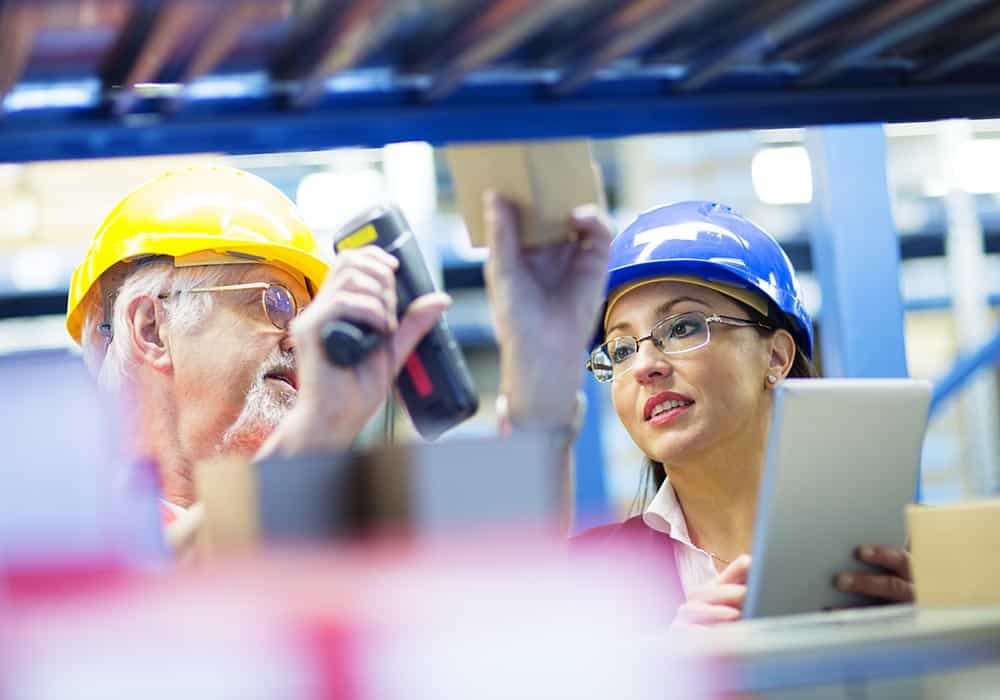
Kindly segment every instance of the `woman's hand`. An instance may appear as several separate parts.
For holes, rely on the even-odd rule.
[[[598,313],[604,299],[606,268],[613,234],[605,216],[596,205],[585,205],[575,209],[566,224],[572,236],[568,242],[527,250],[521,248],[519,211],[514,203],[494,193],[486,193],[484,197],[487,238],[491,248],[485,274],[501,357],[501,389],[508,397],[510,414],[519,418],[529,417],[552,426],[570,423],[575,406],[574,396],[581,383],[586,351],[596,327]]]
[[[711,582],[692,591],[685,603],[679,608],[675,624],[682,625],[709,625],[735,621],[741,618],[747,589],[746,585],[751,561],[749,553],[738,557],[732,562]]]
[[[896,603],[908,603],[914,600],[909,554],[904,550],[894,547],[882,545],[866,545],[857,548],[854,555],[859,561],[879,567],[887,573],[876,573],[853,571],[839,573],[835,579],[835,587],[842,592],[860,594]]]

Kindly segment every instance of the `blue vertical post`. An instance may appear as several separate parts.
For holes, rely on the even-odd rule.
[[[575,467],[575,493],[573,530],[577,532],[586,528],[606,523],[610,517],[605,477],[605,456],[602,436],[604,403],[607,399],[598,383],[588,371],[585,377],[583,389],[587,400],[587,413],[574,449]]]
[[[820,317],[820,348],[824,375],[834,377],[908,377],[903,321],[904,314],[899,278],[899,244],[891,210],[886,168],[886,139],[881,125],[855,125],[808,129],[806,137],[813,179],[813,206],[811,232],[811,252],[822,293]],[[914,501],[921,501],[921,479],[918,475]]]
[[[906,377],[907,371],[903,323],[903,307],[899,281],[899,255],[898,238],[892,217],[886,171],[886,139],[881,125],[852,125],[808,129],[806,138],[813,178],[813,217],[811,229],[811,248],[814,268],[822,290],[820,321],[821,356],[825,375],[837,377]]]

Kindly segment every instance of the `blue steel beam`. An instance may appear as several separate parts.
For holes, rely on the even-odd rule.
[[[357,0],[351,3],[328,3],[338,10],[337,17],[322,28],[318,41],[321,51],[315,63],[310,66],[291,98],[292,105],[298,108],[308,107],[323,97],[325,81],[332,75],[355,67],[383,44],[398,24],[406,19],[409,14],[409,7],[404,3],[394,3],[389,7],[380,0]]]
[[[557,95],[565,95],[578,90],[593,79],[596,73],[618,59],[646,48],[710,4],[709,0],[689,0],[683,4],[666,0],[635,0],[630,3],[623,3],[614,14],[606,18],[587,36],[583,37],[580,46],[585,48],[577,58],[577,63],[567,70],[551,91]]]
[[[959,358],[948,372],[935,383],[930,409],[932,416],[951,397],[960,391],[963,386],[982,369],[1000,364],[1000,327],[993,338],[986,342],[981,348],[970,354]]]
[[[130,111],[142,98],[134,91],[137,85],[155,82],[161,71],[187,35],[196,30],[197,25],[204,20],[209,8],[205,4],[188,0],[167,3],[162,0],[147,0],[134,6],[129,20],[106,59],[101,71],[102,84],[114,114],[120,116]]]
[[[986,59],[1000,51],[1000,34],[992,33],[974,41],[952,54],[927,64],[913,76],[913,80],[918,82],[934,80],[954,73],[970,64]]]
[[[766,4],[761,4],[746,16],[735,18],[736,23],[746,23],[743,35],[734,41],[728,41],[700,64],[691,68],[679,88],[682,92],[694,91],[703,87],[721,76],[735,66],[751,58],[759,58],[791,38],[847,12],[859,5],[866,0],[805,0],[783,8],[775,17],[773,9],[768,13]]]
[[[186,101],[174,115],[159,114],[160,101],[143,102],[127,118],[111,119],[99,104],[99,94],[91,84],[55,85],[48,91],[21,85],[5,98],[6,115],[0,120],[0,161],[13,162],[73,158],[130,156],[213,151],[236,154],[323,149],[342,146],[376,146],[399,141],[423,140],[436,144],[467,141],[581,137],[610,138],[636,134],[724,129],[799,127],[803,125],[928,120],[956,117],[987,118],[1000,114],[1000,84],[852,89],[752,92],[671,96],[662,94],[665,81],[651,78],[595,82],[570,98],[552,99],[538,83],[467,86],[439,102],[422,102],[420,86],[402,87],[388,80],[383,84],[368,74],[354,92],[329,88],[325,98],[310,110],[283,110],[283,100],[268,90],[265,75],[197,81],[187,90]]]
[[[911,0],[910,2],[888,3],[884,5],[886,23],[871,34],[846,47],[837,47],[831,57],[801,77],[798,82],[802,85],[814,86],[827,81],[844,70],[890,49],[913,37],[930,32],[968,12],[989,4],[992,0],[954,0],[938,3],[927,0]],[[913,5],[923,5],[902,18],[890,15],[894,8],[904,9]]]
[[[884,131],[880,125],[811,128],[805,137],[813,174],[815,226],[811,227],[812,261],[822,289],[821,348],[824,375],[838,377],[906,377],[907,371],[903,323],[903,306],[899,283],[899,244],[891,213],[886,171],[886,147]]]
[[[552,0],[540,3],[535,0],[496,0],[461,29],[453,45],[445,47],[443,60],[431,60],[432,65],[442,64],[425,96],[429,100],[440,100],[457,89],[471,72],[504,56],[570,9],[574,0]]]
[[[609,511],[605,474],[606,457],[603,441],[603,417],[604,405],[608,400],[607,394],[588,372],[585,378],[584,390],[587,400],[587,411],[581,431],[574,448],[575,472],[574,517],[573,530],[577,532],[606,523],[614,516]]]
[[[211,72],[230,52],[238,42],[242,33],[252,26],[268,20],[277,21],[281,16],[282,7],[260,0],[228,0],[228,2],[217,3],[216,14],[212,19],[212,23],[184,70],[181,79],[182,83],[188,83]]]

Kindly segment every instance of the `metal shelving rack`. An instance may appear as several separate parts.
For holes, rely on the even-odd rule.
[[[0,3],[0,162],[214,150],[241,153],[372,145],[404,140],[449,141],[577,136],[605,137],[668,131],[922,120],[1000,115],[997,71],[1000,66],[1000,6],[986,0],[628,0],[82,0],[5,0]]]

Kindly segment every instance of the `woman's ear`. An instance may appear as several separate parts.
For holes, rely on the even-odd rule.
[[[160,372],[168,372],[173,367],[170,352],[164,333],[164,317],[162,307],[155,298],[147,295],[139,295],[129,301],[127,309],[128,338],[133,356],[139,364],[145,364]]]
[[[771,385],[785,378],[791,370],[794,362],[796,349],[795,341],[789,332],[783,329],[779,329],[771,336],[769,360],[767,375],[767,384]],[[770,377],[776,377],[775,381],[771,381]]]

